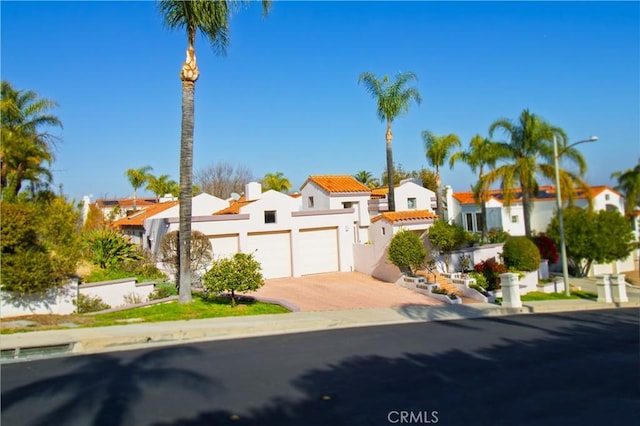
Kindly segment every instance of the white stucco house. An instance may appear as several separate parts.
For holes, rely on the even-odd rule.
[[[262,266],[264,278],[294,277],[315,273],[355,271],[354,244],[371,242],[373,231],[375,243],[382,245],[382,250],[399,227],[407,225],[425,228],[430,222],[435,194],[412,182],[405,182],[396,188],[397,205],[405,210],[404,216],[397,212],[380,215],[380,211],[371,208],[371,190],[349,175],[330,175],[326,176],[310,176],[301,187],[299,194],[289,195],[270,190],[263,193],[260,183],[252,182],[246,185],[244,194],[239,200],[223,200],[207,194],[201,194],[193,198],[192,230],[201,232],[210,239],[214,256],[228,257],[238,252],[253,253]],[[179,228],[179,206],[177,202],[144,215],[138,215],[127,222],[135,222],[142,234],[141,240],[144,247],[158,255],[160,241],[164,235]],[[382,238],[380,234],[383,226],[389,226],[388,238]],[[375,200],[385,199],[386,193],[379,193]],[[390,225],[382,225],[391,219]]]
[[[305,210],[300,208],[300,197],[294,197],[271,190],[263,193],[259,183],[253,182],[246,185],[245,196],[213,211],[209,208],[197,209],[198,215],[194,214],[192,221],[192,230],[201,232],[210,238],[214,256],[228,257],[238,252],[253,253],[262,266],[264,278],[290,277],[323,272],[353,271],[353,227],[354,207]],[[145,220],[145,231],[151,239],[150,249],[157,253],[159,241],[164,234],[179,229],[178,212],[167,209],[161,214]],[[209,199],[209,207],[212,200],[219,208],[219,201]]]
[[[521,195],[516,192],[510,206],[505,206],[502,190],[490,190],[486,201],[487,213],[487,229],[497,228],[508,232],[512,235],[525,235],[523,209]],[[480,232],[481,222],[481,208],[476,203],[472,192],[452,192],[448,186],[447,195],[448,216],[449,220],[462,226],[469,232]],[[541,186],[537,195],[532,198],[531,225],[532,231],[539,233],[545,232],[556,210],[556,197],[555,186]],[[608,186],[591,186],[591,193],[594,210],[616,210],[624,215],[624,196]],[[584,191],[576,189],[574,195],[574,204],[579,207],[588,208],[588,196]]]

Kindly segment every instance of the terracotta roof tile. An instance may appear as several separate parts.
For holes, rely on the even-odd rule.
[[[437,219],[437,215],[432,212],[428,210],[410,210],[406,211],[385,212],[371,219],[371,222],[374,223],[380,220],[386,220],[389,222],[394,223],[400,221],[423,220],[433,219]]]
[[[309,176],[305,184],[310,181],[314,183],[327,192],[332,193],[359,192],[368,193],[372,191],[369,188],[351,176],[347,175],[323,175],[321,176]]]
[[[255,201],[256,200],[251,200],[247,201],[244,195],[237,200],[231,203],[230,206],[218,211],[213,213],[213,215],[238,214],[240,213],[241,208]]]
[[[535,201],[540,201],[552,199],[555,199],[556,195],[555,186],[540,186],[539,189],[538,194],[531,199]],[[473,192],[454,192],[453,197],[462,205],[475,204],[475,200],[473,196]],[[617,194],[617,192],[608,186],[591,186],[591,196],[593,197],[608,189]],[[499,189],[497,190],[490,190],[488,194],[487,200],[493,198],[499,201],[503,201],[503,191]],[[581,199],[587,198],[586,193],[577,187],[574,192],[576,198]],[[513,200],[517,201],[521,200],[521,194],[519,189],[514,189]]]
[[[143,226],[144,220],[150,217],[178,204],[178,201],[174,201],[157,204],[155,204],[127,217],[124,217],[113,222],[112,221],[112,226],[116,227],[129,226]]]

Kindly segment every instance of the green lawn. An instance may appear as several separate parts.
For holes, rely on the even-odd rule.
[[[288,309],[278,305],[254,301],[243,301],[234,307],[231,307],[229,298],[213,298],[209,300],[205,300],[194,294],[194,302],[190,304],[180,304],[175,301],[115,312],[102,314],[47,315],[43,316],[32,316],[23,318],[39,324],[21,328],[8,328],[3,326],[1,330],[2,334],[30,331],[34,331],[69,328],[60,324],[72,323],[79,327],[99,327],[132,323],[172,321],[200,319],[222,317],[271,314],[288,313]]]
[[[572,290],[570,296],[566,296],[564,292],[557,293],[530,292],[520,297],[523,302],[528,301],[560,300],[581,299],[597,299],[597,295],[593,293],[588,292],[579,290]]]

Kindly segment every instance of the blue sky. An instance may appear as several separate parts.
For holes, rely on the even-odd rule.
[[[217,56],[204,39],[197,38],[196,48],[200,77],[196,85],[194,170],[219,162],[245,165],[259,178],[266,173],[282,171],[297,189],[310,174],[352,174],[365,169],[380,177],[385,165],[384,124],[377,119],[375,101],[356,80],[364,70],[380,76],[405,71],[415,72],[424,102],[394,122],[394,160],[408,170],[429,167],[419,134],[426,129],[438,134],[457,133],[465,147],[474,134],[487,135],[489,125],[498,118],[516,119],[525,107],[566,131],[573,142],[597,134],[599,142],[579,146],[589,165],[586,180],[593,185],[612,185],[611,172],[633,168],[640,156],[640,2],[282,2],[276,1],[268,18],[262,19],[258,2],[234,15],[231,24],[231,43],[226,57]],[[86,193],[99,197],[129,196],[133,192],[124,174],[127,169],[150,165],[156,175],[169,174],[178,181],[181,91],[179,71],[185,55],[186,35],[166,29],[153,2],[13,2],[1,1],[1,73],[15,88],[32,90],[61,104],[55,111],[64,124],[54,169],[55,185],[62,184],[66,194],[77,199]],[[453,169],[442,169],[443,181],[458,191],[467,191],[475,176],[461,163]]]

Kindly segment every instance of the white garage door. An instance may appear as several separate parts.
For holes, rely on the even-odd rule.
[[[210,237],[214,259],[223,257],[228,258],[232,257],[233,254],[237,253],[239,248],[238,235],[226,235],[224,236],[220,236]]]
[[[248,234],[248,245],[249,253],[253,253],[257,261],[261,263],[262,267],[262,273],[265,279],[287,277],[292,276],[291,259],[291,253],[290,232],[274,233],[252,234]]]
[[[299,237],[300,256],[296,256],[301,260],[301,273],[304,275],[318,273],[333,272],[337,272],[339,269],[337,228],[332,228],[328,229],[300,230]]]

